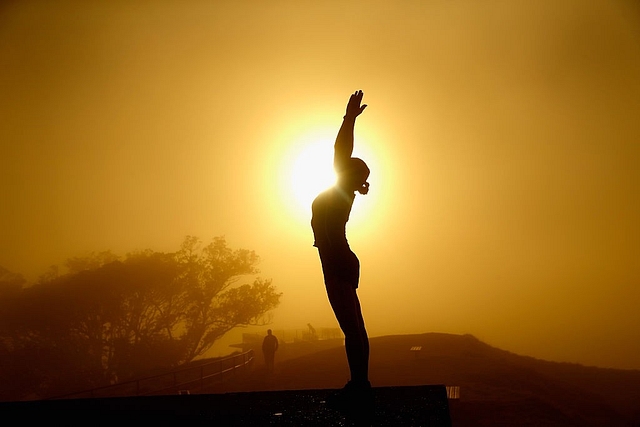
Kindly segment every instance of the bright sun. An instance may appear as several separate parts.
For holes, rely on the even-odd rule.
[[[336,178],[333,168],[333,141],[315,135],[302,142],[297,148],[296,152],[292,154],[292,162],[290,172],[288,177],[286,177],[289,191],[297,206],[297,210],[301,210],[306,213],[310,211],[310,207],[313,200],[320,192],[334,185]]]
[[[302,133],[292,132],[280,139],[283,143],[282,149],[270,151],[274,160],[269,169],[278,173],[269,175],[274,177],[273,188],[277,188],[279,197],[269,197],[268,202],[273,207],[276,217],[291,230],[297,230],[297,224],[308,228],[311,217],[311,206],[314,199],[318,194],[335,184],[336,178],[333,166],[333,158],[334,144],[337,130],[332,122],[330,126],[299,126],[296,130],[305,129]],[[381,179],[385,174],[383,165],[377,160],[381,157],[376,155],[375,136],[363,132],[355,136],[354,156],[359,157],[366,161],[372,172],[369,178],[371,190],[367,196],[358,197],[353,207],[350,218],[350,234],[356,237],[371,232],[371,228],[379,224],[389,205],[381,203],[381,198],[385,193],[385,187],[381,184],[389,181]]]

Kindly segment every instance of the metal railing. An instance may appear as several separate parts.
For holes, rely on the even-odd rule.
[[[249,350],[245,352],[196,366],[180,369],[170,372],[92,389],[61,396],[52,397],[51,399],[68,399],[131,396],[147,396],[152,395],[175,394],[184,390],[201,389],[216,382],[220,382],[228,375],[234,375],[238,369],[244,368],[254,360],[254,350]]]

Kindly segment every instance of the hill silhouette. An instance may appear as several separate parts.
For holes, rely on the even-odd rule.
[[[640,426],[640,371],[588,367],[576,364],[551,362],[514,354],[488,345],[470,335],[428,333],[422,334],[374,337],[370,339],[371,348],[370,377],[374,387],[440,384],[460,386],[460,400],[451,402],[451,414],[454,425],[575,426]],[[342,387],[349,375],[341,340],[320,343],[296,343],[283,346],[274,375],[267,375],[259,361],[250,375],[233,385],[231,391],[283,390],[337,388]],[[420,345],[423,349],[418,352],[409,349]]]

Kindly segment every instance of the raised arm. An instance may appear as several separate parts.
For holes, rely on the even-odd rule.
[[[334,170],[338,173],[346,168],[353,151],[354,137],[354,132],[355,120],[364,110],[368,106],[365,104],[361,105],[363,93],[360,89],[350,96],[347,106],[345,115],[340,129],[338,133],[334,147]]]

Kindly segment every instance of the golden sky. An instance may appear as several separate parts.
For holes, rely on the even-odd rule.
[[[37,1],[3,2],[0,11],[0,265],[32,279],[71,256],[108,249],[120,254],[139,249],[175,251],[188,233],[205,239],[224,234],[231,247],[253,249],[261,256],[260,272],[285,294],[274,315],[272,329],[336,326],[326,297],[310,225],[310,207],[298,202],[300,187],[300,158],[311,158],[331,168],[332,146],[350,93],[362,88],[368,108],[357,121],[355,153],[371,166],[370,194],[356,198],[347,236],[363,267],[359,293],[370,335],[431,332],[470,333],[495,346],[536,357],[601,366],[640,369],[640,103],[640,7],[634,0],[428,1],[307,2],[291,1],[133,1]]]

